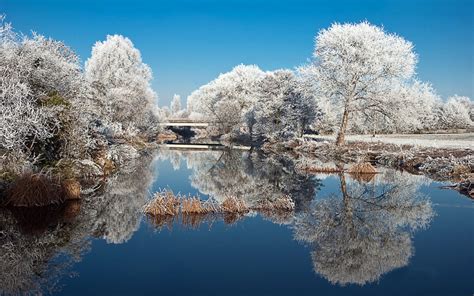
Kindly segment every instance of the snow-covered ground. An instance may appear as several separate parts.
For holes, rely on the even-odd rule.
[[[400,134],[378,135],[374,137],[371,135],[346,135],[346,141],[353,141],[376,142],[380,141],[384,143],[388,143],[400,145],[411,145],[425,147],[448,148],[465,148],[474,149],[474,133],[464,133],[462,134]],[[308,134],[307,138],[313,138],[334,141],[335,139],[335,135],[325,135],[309,136]]]

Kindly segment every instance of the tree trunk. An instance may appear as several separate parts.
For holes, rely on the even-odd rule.
[[[347,128],[349,114],[348,107],[347,105],[344,110],[342,121],[338,135],[336,141],[336,146],[340,146],[344,145],[345,139],[345,132]]]
[[[344,172],[340,172],[342,173],[339,173],[340,182],[340,186],[343,198],[344,210],[344,214],[343,218],[344,220],[343,224],[344,223],[351,234],[351,237],[355,237],[356,233],[355,228],[353,217],[353,208],[351,196],[349,194],[347,190],[346,180],[345,177]],[[342,169],[342,165],[340,168]]]

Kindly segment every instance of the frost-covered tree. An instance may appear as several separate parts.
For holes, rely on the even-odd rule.
[[[439,111],[439,127],[442,129],[462,129],[471,128],[473,125],[472,117],[474,106],[472,102],[468,97],[464,97],[455,95],[455,96],[448,98],[445,104],[443,104]]]
[[[279,70],[274,72],[270,72],[266,74],[264,79],[261,80],[260,85],[255,95],[256,101],[247,118],[247,125],[252,129],[252,135],[255,140],[260,141],[267,139],[272,141],[289,139],[293,137],[301,137],[303,133],[315,120],[318,115],[315,100],[313,96],[309,96],[298,89],[297,85],[297,81],[292,71],[288,70]]]
[[[391,88],[385,95],[385,111],[382,113],[370,108],[364,108],[354,112],[349,128],[352,132],[359,133],[410,133],[428,130],[435,129],[438,123],[438,111],[441,105],[441,100],[430,84],[420,82],[416,80],[409,83],[394,83]]]
[[[105,41],[96,43],[93,48],[91,57],[86,61],[85,70],[85,74],[87,79],[94,87],[97,93],[97,99],[101,104],[102,119],[108,124],[113,125],[118,125],[120,129],[132,131],[137,128],[146,129],[144,118],[154,116],[155,112],[150,112],[155,106],[156,95],[152,89],[150,84],[152,77],[151,69],[147,65],[142,62],[142,58],[138,49],[136,49],[130,39],[119,35],[108,35]]]
[[[178,114],[181,110],[181,99],[180,95],[175,94],[173,97],[173,98],[170,105],[170,109],[173,115]]]
[[[239,127],[243,123],[245,114],[253,104],[254,100],[254,96],[260,80],[264,77],[264,72],[254,65],[238,65],[229,72],[220,75],[214,80],[196,90],[188,98],[187,107],[189,114],[201,114],[201,118],[217,124],[219,128],[218,132],[226,134]]]
[[[314,55],[319,87],[324,96],[341,105],[343,111],[336,144],[341,146],[344,142],[344,136],[354,112],[369,109],[387,117],[387,96],[394,83],[399,83],[411,78],[414,73],[416,62],[416,56],[413,51],[413,47],[411,43],[396,35],[387,33],[383,29],[365,22],[355,24],[334,24],[328,29],[320,31],[316,37],[316,44]]]
[[[37,34],[30,36],[17,35],[12,29],[11,25],[4,22],[2,17],[0,21],[0,95],[1,99],[0,118],[0,147],[15,155],[44,160],[56,160],[61,157],[66,157],[70,156],[79,157],[83,154],[83,150],[88,144],[87,120],[83,111],[87,97],[78,57],[74,52],[63,43]]]

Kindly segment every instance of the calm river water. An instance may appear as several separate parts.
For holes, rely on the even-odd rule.
[[[43,214],[4,210],[0,214],[0,294],[35,293],[66,295],[364,295],[474,295],[474,202],[454,191],[439,188],[442,184],[423,177],[386,169],[372,178],[347,175],[308,175],[297,168],[303,160],[282,156],[264,157],[255,153],[222,151],[160,151],[125,167],[89,200],[48,211]],[[202,199],[213,198],[222,202],[226,196],[237,196],[252,204],[262,199],[288,195],[295,201],[295,211],[291,213],[249,213],[244,216],[210,217],[184,221],[179,217],[173,220],[159,221],[142,215],[141,210],[151,193],[166,188],[186,194],[199,194]]]

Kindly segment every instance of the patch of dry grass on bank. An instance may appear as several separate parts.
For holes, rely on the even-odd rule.
[[[307,167],[303,167],[301,170],[308,173],[321,173],[330,174],[343,172],[343,169],[338,168],[334,167],[327,167],[309,166],[305,166]]]
[[[227,213],[245,213],[249,211],[249,209],[243,200],[240,199],[236,197],[227,197],[223,202],[221,206],[222,212]]]
[[[62,203],[68,200],[73,200],[80,199],[81,188],[79,183],[76,180],[72,179],[61,180],[60,178],[43,173],[38,173],[26,172],[16,178],[8,187],[5,192],[6,201],[6,205],[18,207],[36,207]]]
[[[377,172],[377,170],[371,164],[367,162],[362,162],[364,163],[357,163],[351,166],[348,172],[351,174],[376,174]]]
[[[160,228],[167,227],[171,229],[174,222],[180,220],[183,226],[195,229],[199,228],[201,224],[205,223],[212,225],[215,220],[222,218],[226,224],[234,224],[252,210],[261,214],[265,217],[272,217],[277,220],[287,220],[292,216],[295,205],[291,197],[287,195],[272,199],[267,199],[259,201],[253,206],[248,206],[242,199],[232,196],[227,197],[221,204],[213,199],[201,200],[198,196],[175,194],[172,191],[166,190],[155,193],[154,198],[144,206],[143,211],[147,216],[149,220],[155,227]]]
[[[317,160],[324,163],[333,162],[345,164],[352,163],[365,162],[403,170],[416,174],[423,174],[435,180],[444,181],[449,180],[459,182],[471,178],[474,174],[474,158],[473,150],[469,148],[451,148],[423,147],[411,145],[397,145],[389,143],[375,142],[348,142],[346,145],[339,147],[332,143],[312,141],[304,141],[292,151],[309,159]]]
[[[154,194],[153,199],[144,206],[143,210],[146,214],[154,216],[173,216],[178,215],[181,203],[180,195],[176,195],[170,191],[164,190],[158,192]]]

